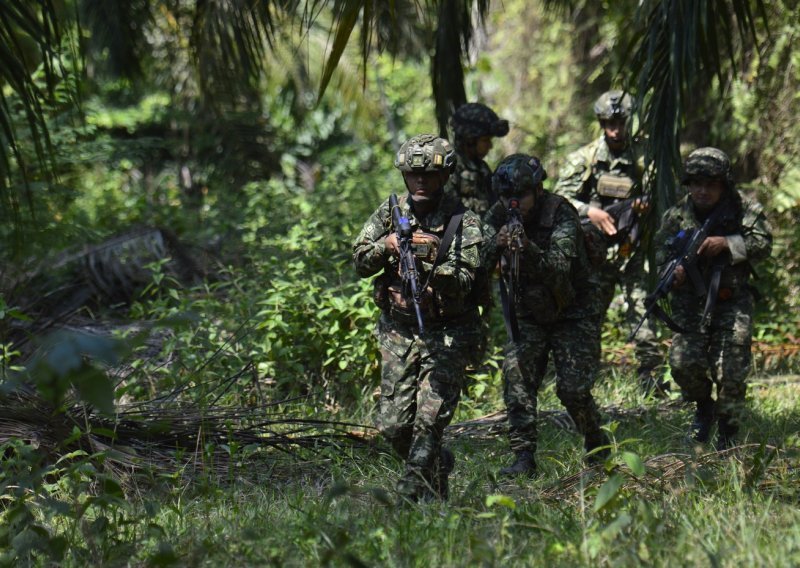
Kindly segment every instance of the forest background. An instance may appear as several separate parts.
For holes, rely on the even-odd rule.
[[[632,47],[659,30],[641,6],[662,10],[668,23],[693,38],[682,2],[212,2],[172,1],[34,3],[9,1],[0,8],[3,57],[0,294],[1,564],[310,564],[617,564],[756,565],[796,565],[800,560],[798,493],[800,323],[798,319],[800,210],[800,24],[797,1],[690,3],[720,17],[701,30],[700,52],[719,56],[684,60],[674,42],[671,60],[682,64],[654,72]],[[399,466],[371,430],[379,370],[370,282],[358,281],[350,265],[350,243],[367,217],[390,192],[403,192],[401,176],[391,167],[395,150],[409,135],[439,131],[443,110],[460,96],[487,103],[512,122],[509,136],[497,140],[488,162],[522,150],[542,157],[552,183],[566,154],[599,135],[590,104],[609,87],[653,87],[640,101],[642,134],[661,161],[657,208],[669,206],[675,154],[703,145],[720,146],[733,157],[741,189],[764,204],[776,235],[773,257],[761,267],[749,419],[741,447],[721,454],[683,442],[690,412],[675,395],[663,402],[638,393],[617,303],[603,332],[604,364],[596,390],[609,422],[614,451],[604,467],[584,468],[578,440],[549,383],[542,392],[541,480],[517,483],[500,480],[494,474],[508,456],[501,415],[500,351],[505,331],[496,313],[489,362],[473,376],[448,437],[458,459],[450,502],[397,510],[391,491]],[[449,55],[447,70],[463,69],[463,94],[449,88],[462,82],[431,65],[432,53]],[[464,28],[472,33],[456,37],[455,51],[443,50],[442,27]]]

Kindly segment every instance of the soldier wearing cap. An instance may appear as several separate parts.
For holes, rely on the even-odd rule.
[[[402,173],[406,190],[398,199],[399,214],[408,219],[413,235],[413,249],[421,293],[420,304],[425,332],[420,332],[413,304],[404,296],[398,262],[399,247],[389,200],[384,201],[365,223],[353,246],[354,266],[361,277],[375,276],[375,300],[381,311],[376,331],[382,357],[382,374],[377,427],[405,463],[405,470],[396,487],[403,498],[411,501],[434,498],[447,499],[448,475],[454,466],[454,456],[442,443],[443,430],[453,417],[464,382],[466,362],[479,340],[478,311],[470,292],[480,262],[481,228],[478,216],[464,208],[456,196],[443,190],[455,164],[455,152],[447,140],[431,135],[419,135],[408,140],[398,150],[394,164]]]
[[[601,276],[598,292],[604,307],[600,316],[602,322],[615,294],[615,287],[619,285],[625,297],[627,308],[625,315],[626,324],[632,329],[644,313],[645,254],[638,240],[617,242],[617,229],[614,218],[604,209],[628,199],[643,197],[643,159],[638,145],[632,143],[629,130],[632,113],[632,100],[629,94],[614,89],[601,95],[594,104],[594,112],[603,131],[599,138],[569,155],[553,191],[567,198],[575,207],[583,219],[588,219],[604,233],[609,250],[606,262],[600,268]],[[651,321],[645,321],[636,338],[635,352],[637,359],[639,380],[645,392],[662,392],[667,386],[661,379],[659,370],[664,360]],[[641,202],[635,201],[636,211],[643,214],[646,208]]]
[[[769,256],[772,244],[771,230],[759,204],[742,196],[736,189],[729,157],[720,149],[708,147],[695,150],[685,160],[682,181],[688,193],[678,204],[665,212],[655,239],[657,260],[661,264],[674,257],[684,236],[701,225],[713,215],[710,234],[699,247],[697,268],[707,294],[698,296],[696,286],[687,281],[687,272],[681,265],[676,269],[674,287],[671,296],[672,320],[686,331],[674,335],[669,355],[672,374],[686,400],[697,403],[690,434],[694,441],[704,443],[710,440],[714,421],[718,421],[717,448],[721,450],[732,445],[740,426],[751,359],[750,349],[753,326],[753,289],[749,283],[754,263]],[[703,322],[703,313],[710,313],[710,319]],[[712,396],[716,385],[716,401]]]
[[[503,367],[504,399],[508,413],[510,446],[516,457],[513,464],[501,470],[502,476],[534,475],[536,471],[535,454],[537,443],[537,392],[543,380],[548,358],[552,356],[556,372],[556,392],[584,439],[585,448],[592,460],[602,457],[607,440],[600,428],[601,418],[591,391],[599,361],[598,304],[593,296],[597,285],[584,244],[583,231],[578,214],[565,198],[545,191],[542,184],[547,175],[538,158],[522,154],[514,154],[501,161],[493,176],[493,187],[500,198],[484,216],[484,242],[482,255],[486,266],[495,266],[500,259],[503,272],[510,271],[511,254],[518,254],[516,290],[508,291],[514,310],[513,321],[509,322],[510,307],[504,306],[511,339],[506,345]],[[515,207],[523,229],[509,227],[509,213]]]
[[[504,137],[509,131],[508,121],[500,118],[492,109],[482,103],[466,103],[458,108],[451,117],[450,121],[457,158],[455,171],[447,185],[459,196],[467,208],[482,216],[497,199],[493,192],[491,185],[492,171],[484,159],[492,147],[492,137]]]

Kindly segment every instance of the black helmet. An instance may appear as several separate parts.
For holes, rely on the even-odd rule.
[[[540,161],[537,157],[519,153],[508,156],[502,160],[496,169],[492,177],[492,186],[495,193],[500,196],[505,197],[518,196],[529,190],[535,190],[540,183],[547,179],[547,174]]]
[[[450,119],[450,125],[455,136],[459,138],[478,138],[484,136],[502,137],[509,133],[508,120],[500,119],[496,113],[486,105],[479,103],[466,103],[458,108]]]

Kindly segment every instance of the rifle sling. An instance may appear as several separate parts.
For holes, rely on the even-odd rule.
[[[706,329],[710,323],[711,318],[718,296],[722,273],[724,266],[720,262],[716,262],[713,266],[707,294],[706,301],[700,327],[702,329]]]
[[[679,325],[657,304],[653,304],[652,313],[658,317],[668,328],[674,332],[679,333],[685,333],[688,331]]]
[[[444,234],[440,242],[436,257],[426,280],[425,285],[420,293],[421,294],[427,289],[434,272],[437,267],[446,257],[449,249],[455,237],[455,235],[467,209],[460,203],[450,218]]]

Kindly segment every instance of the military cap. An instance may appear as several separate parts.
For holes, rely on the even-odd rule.
[[[455,135],[461,138],[478,138],[484,136],[502,137],[509,133],[509,126],[508,121],[500,118],[490,107],[480,103],[466,103],[458,108],[450,119],[450,125]]]
[[[693,179],[698,178],[717,179],[722,181],[729,187],[733,187],[734,183],[731,161],[727,154],[721,150],[713,147],[704,147],[692,151],[686,159],[684,165],[684,172],[681,180],[684,185]]]

